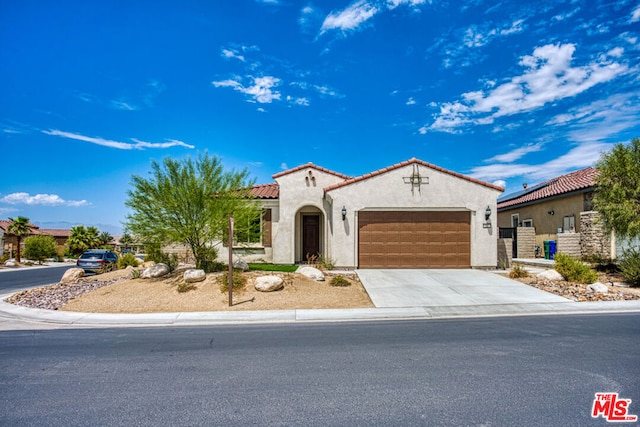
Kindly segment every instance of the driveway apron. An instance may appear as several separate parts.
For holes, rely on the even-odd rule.
[[[515,304],[569,302],[568,300],[488,271],[465,269],[358,269],[357,273],[362,283],[376,307],[461,306],[503,304]]]

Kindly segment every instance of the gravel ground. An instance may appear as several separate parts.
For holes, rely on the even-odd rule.
[[[251,272],[246,274],[249,279],[245,291],[234,293],[234,305],[229,308],[227,294],[219,291],[216,278],[218,274],[209,274],[204,282],[196,283],[196,289],[180,294],[176,287],[181,282],[182,272],[178,271],[164,279],[130,279],[131,272],[127,269],[98,275],[85,277],[77,283],[68,285],[58,284],[17,293],[6,301],[21,306],[54,310],[114,313],[136,313],[188,311],[275,310],[314,308],[345,308],[374,307],[356,276],[348,276],[352,286],[341,288],[329,286],[328,281],[316,282],[295,274],[281,274],[285,280],[285,288],[281,291],[266,293],[255,291],[252,280],[259,275],[270,274]],[[608,285],[608,293],[595,293],[588,290],[586,285],[560,281],[541,280],[532,276],[515,280],[540,289],[579,302],[591,301],[640,300],[640,288],[622,287],[620,277],[602,274],[600,282]]]

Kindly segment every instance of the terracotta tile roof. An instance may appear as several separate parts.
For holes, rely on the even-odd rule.
[[[69,229],[38,229],[37,232],[36,232],[32,234],[50,235],[54,237],[64,237],[69,238],[71,234],[71,230]]]
[[[266,184],[256,185],[251,188],[250,193],[253,196],[262,199],[278,199],[279,195],[279,185],[276,183],[272,183],[270,184]]]
[[[598,175],[597,168],[589,167],[554,178],[532,186],[524,190],[503,196],[498,202],[497,208],[502,209],[526,203],[528,203],[581,190],[588,190],[595,186],[595,180]]]
[[[9,226],[13,223],[13,221],[5,220],[0,220],[0,229],[1,227],[6,234],[7,232],[7,230]],[[31,223],[28,224],[31,226],[32,230],[36,230],[40,228],[39,227]]]
[[[343,179],[350,179],[350,177],[334,171],[321,167],[309,162],[309,163],[290,169],[281,172],[273,175],[272,178],[276,179],[277,178],[294,172],[308,168],[312,168],[326,173],[334,175]]]
[[[405,166],[415,164],[421,165],[456,177],[462,179],[494,189],[502,192],[505,190],[501,187],[454,172],[415,158],[399,163],[390,166],[358,177],[348,179],[343,182],[325,188],[324,191],[328,192],[336,189],[345,186],[368,179]]]

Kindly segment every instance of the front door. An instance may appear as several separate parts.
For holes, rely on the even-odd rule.
[[[315,256],[319,256],[320,252],[320,215],[304,215],[302,218],[302,253],[303,261],[308,261]]]

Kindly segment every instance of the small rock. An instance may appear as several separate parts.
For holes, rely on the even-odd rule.
[[[70,284],[77,283],[79,279],[83,277],[84,275],[84,270],[81,268],[71,268],[67,270],[66,271],[59,282],[62,284]]]
[[[17,265],[17,263],[13,260],[7,260],[4,265],[7,267],[16,267]]]
[[[546,270],[536,275],[537,278],[549,280],[560,281],[564,280],[563,276],[559,274],[556,270],[550,269],[551,270]]]
[[[187,283],[192,283],[204,281],[206,277],[206,274],[204,270],[200,269],[189,269],[184,272],[184,281]]]
[[[274,275],[269,275],[267,276],[261,276],[256,278],[254,286],[256,290],[263,292],[270,292],[279,290],[284,287],[284,283],[282,278],[278,276]]]
[[[241,259],[236,259],[233,263],[233,268],[239,270],[243,271],[247,271],[249,270],[249,266],[247,262],[245,260]]]
[[[145,279],[162,277],[170,273],[169,267],[163,263],[159,263],[147,268],[141,273],[141,278]]]
[[[323,281],[326,279],[325,278],[322,272],[318,269],[313,267],[307,266],[302,266],[298,268],[296,272],[316,281]]]
[[[598,293],[602,293],[604,294],[608,293],[608,287],[600,282],[596,282],[587,286],[586,289],[591,292]]]

